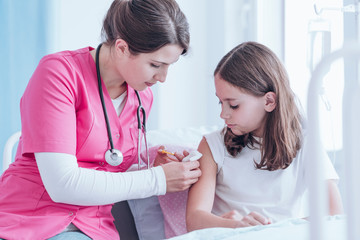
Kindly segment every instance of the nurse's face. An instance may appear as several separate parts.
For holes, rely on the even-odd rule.
[[[128,54],[125,58],[121,67],[120,71],[123,79],[129,85],[136,90],[140,91],[152,86],[158,82],[164,82],[166,79],[168,69],[170,65],[176,62],[179,58],[184,49],[179,46],[171,44],[173,45],[166,45],[158,50],[154,52],[150,53],[142,53],[135,55]]]

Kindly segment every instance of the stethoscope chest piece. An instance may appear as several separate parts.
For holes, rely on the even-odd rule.
[[[106,151],[105,155],[105,159],[107,163],[113,166],[117,166],[121,164],[123,161],[123,155],[119,150],[115,149],[110,149]]]

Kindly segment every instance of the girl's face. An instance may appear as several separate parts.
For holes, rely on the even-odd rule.
[[[129,52],[119,70],[122,76],[122,79],[133,88],[136,90],[141,91],[153,85],[158,82],[164,82],[166,79],[167,73],[169,66],[177,61],[184,49],[177,45],[166,45],[155,52],[149,53],[141,53],[137,55],[131,55]]]
[[[219,99],[222,108],[220,116],[235,135],[243,135],[249,133],[253,133],[253,136],[262,137],[264,123],[267,112],[269,112],[269,101],[267,94],[263,96],[259,97],[250,94],[236,87],[224,80],[217,74],[215,76],[215,83],[216,95]]]

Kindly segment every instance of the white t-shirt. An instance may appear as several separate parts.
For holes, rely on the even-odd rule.
[[[304,156],[306,151],[303,144],[296,157],[287,169],[272,171],[256,169],[254,164],[254,160],[259,164],[261,155],[259,148],[251,149],[246,147],[235,157],[231,156],[227,151],[224,143],[222,129],[205,136],[212,153],[214,159],[218,167],[216,185],[215,197],[212,212],[217,215],[221,215],[232,210],[236,210],[245,216],[254,210],[273,220],[277,221],[288,218],[299,218],[304,217],[302,213],[303,209],[303,204],[302,199],[307,188],[308,176],[305,169],[306,167]],[[320,155],[322,156],[324,173],[326,179],[338,179],[338,176],[325,151]]]

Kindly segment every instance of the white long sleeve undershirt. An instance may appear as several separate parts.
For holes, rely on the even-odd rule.
[[[162,195],[166,193],[166,178],[163,170],[160,166],[145,170],[129,172],[121,172],[117,173],[93,170],[79,167],[75,156],[63,153],[51,153],[44,152],[40,153],[35,153],[36,160],[42,180],[47,191],[54,202],[86,206],[103,205],[110,204],[124,200],[143,198],[155,195]]]

